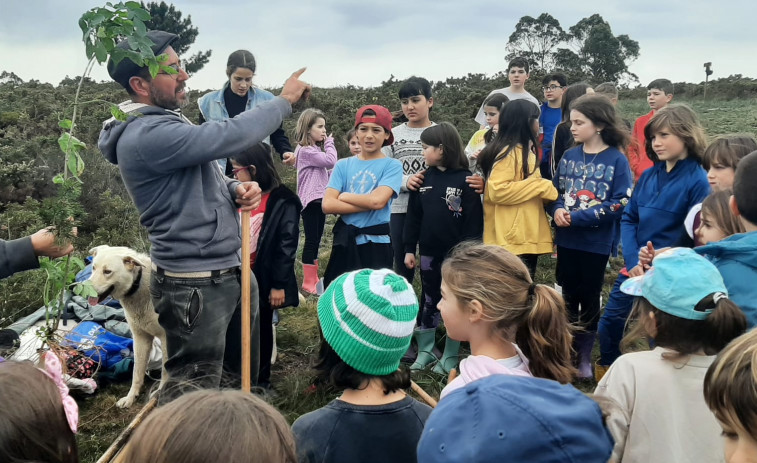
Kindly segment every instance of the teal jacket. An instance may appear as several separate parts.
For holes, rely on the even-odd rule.
[[[747,233],[737,234],[716,242],[695,248],[696,252],[707,257],[719,270],[723,278],[731,300],[739,306],[747,317],[748,326],[750,329],[757,326],[757,231]]]

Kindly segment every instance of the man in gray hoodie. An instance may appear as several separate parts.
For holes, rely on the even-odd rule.
[[[188,76],[171,44],[178,36],[160,31],[150,31],[147,36],[153,41],[153,53],[168,55],[163,64],[174,69],[176,73],[161,72],[151,79],[148,69],[125,59],[116,64],[109,60],[108,71],[112,78],[126,89],[132,98],[119,107],[131,115],[125,123],[112,119],[105,122],[97,144],[107,160],[118,165],[125,185],[140,214],[140,222],[148,231],[153,266],[150,289],[160,325],[166,330],[168,344],[164,348],[166,369],[170,377],[159,398],[162,404],[178,396],[189,380],[193,387],[215,388],[219,386],[223,369],[237,376],[241,371],[241,334],[240,223],[236,209],[252,210],[261,202],[261,191],[256,182],[241,182],[224,177],[214,160],[229,158],[259,142],[276,130],[291,112],[291,105],[301,99],[310,87],[298,79],[304,69],[295,72],[285,83],[280,96],[232,119],[195,126],[181,114],[180,108],[188,103],[185,86]],[[257,286],[253,278],[251,291],[253,330],[251,371],[256,375],[259,338]],[[117,45],[127,50],[128,40]]]

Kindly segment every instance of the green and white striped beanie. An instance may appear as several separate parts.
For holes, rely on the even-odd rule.
[[[374,270],[364,269],[343,274],[331,283],[318,301],[318,314],[324,337],[340,358],[353,368],[365,374],[380,376],[391,374],[399,368],[400,360],[409,347],[419,308],[417,298],[413,289],[405,279],[388,269]]]

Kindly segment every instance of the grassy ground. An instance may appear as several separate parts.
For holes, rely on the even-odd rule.
[[[272,373],[277,394],[269,399],[285,416],[290,422],[302,414],[322,406],[336,396],[323,391],[308,392],[312,376],[310,367],[318,348],[318,333],[316,323],[316,299],[311,297],[299,307],[282,310],[282,320],[277,332],[279,356]],[[81,414],[79,443],[82,462],[95,462],[146,401],[145,395],[129,410],[125,411],[115,408],[116,400],[126,394],[129,384],[114,384],[101,389],[95,396],[79,400]],[[754,109],[755,100],[745,101],[713,102],[693,102],[692,104],[699,114],[709,135],[739,132],[757,132],[757,113]],[[548,256],[541,256],[535,280],[540,283],[553,284],[555,261]],[[414,379],[433,396],[437,396],[444,384],[444,379],[423,371]],[[620,108],[623,116],[632,121],[649,110],[644,100],[621,102]],[[612,259],[605,276],[604,296],[605,300],[622,264],[621,259]],[[321,271],[325,268],[331,246],[330,230],[333,223],[333,217],[329,217],[320,255]],[[281,166],[280,170],[287,184],[295,185],[295,170]],[[593,389],[593,384],[581,384],[580,388],[588,392]],[[302,277],[298,262],[297,266],[298,278]],[[0,313],[6,317],[10,313]]]

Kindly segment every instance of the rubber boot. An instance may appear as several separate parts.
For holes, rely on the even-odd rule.
[[[594,376],[597,383],[599,383],[610,367],[608,366],[600,365],[598,360],[594,365]]]
[[[306,292],[312,294],[316,294],[317,290],[316,288],[319,279],[318,276],[318,260],[315,260],[313,264],[303,264],[303,280],[302,289]]]
[[[579,332],[574,335],[573,346],[576,353],[576,356],[578,372],[577,379],[588,379],[593,377],[592,368],[592,352],[594,345],[596,334],[595,332]]]
[[[446,376],[451,372],[451,370],[457,367],[459,362],[459,356],[460,342],[452,339],[446,336],[445,346],[442,358],[437,362],[432,371],[435,373]]]
[[[422,370],[439,359],[433,354],[433,352],[435,345],[435,328],[424,329],[416,328],[413,333],[413,337],[415,338],[418,348],[418,354],[414,363],[410,366],[410,370]]]

